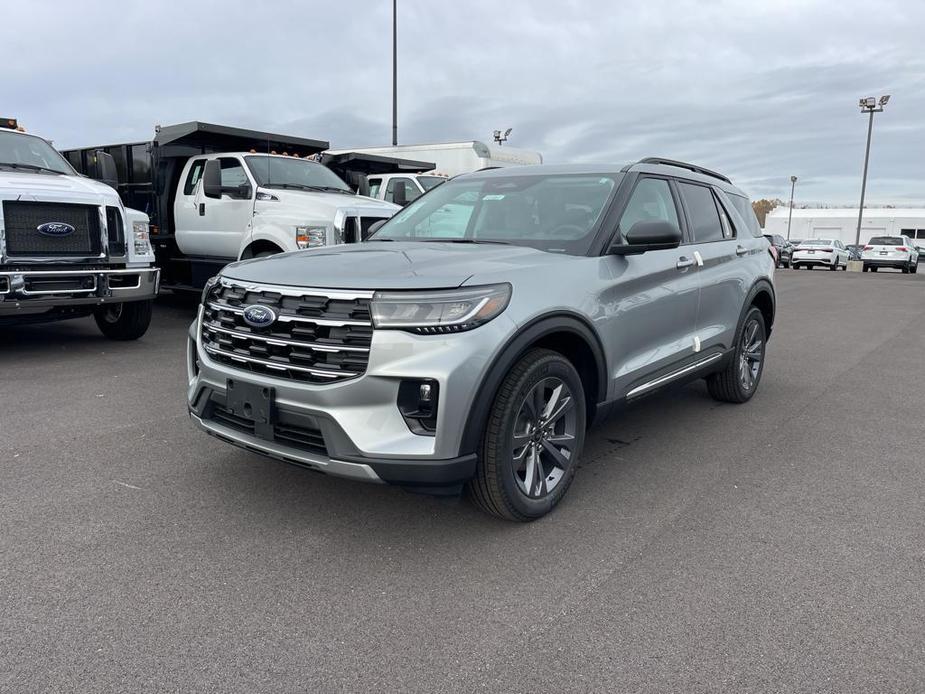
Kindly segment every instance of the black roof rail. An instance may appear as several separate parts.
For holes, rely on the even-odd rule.
[[[687,169],[691,171],[719,179],[727,183],[731,184],[731,180],[727,177],[719,173],[694,164],[658,157],[647,157],[638,161],[637,164],[646,164],[667,165]]]

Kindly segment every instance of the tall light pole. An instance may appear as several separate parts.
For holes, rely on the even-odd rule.
[[[397,106],[397,0],[393,0],[393,83],[392,108],[392,146],[398,146]]]
[[[872,97],[863,98],[859,100],[859,105],[862,113],[869,113],[869,119],[864,164],[862,178],[862,185],[855,245],[860,245],[860,238],[867,178],[872,129],[874,113],[883,111],[890,98],[890,95],[885,95],[878,98]]]
[[[790,203],[788,217],[787,238],[788,242],[790,239],[793,203],[795,184],[798,179],[794,174],[790,178],[792,184],[791,189]]]

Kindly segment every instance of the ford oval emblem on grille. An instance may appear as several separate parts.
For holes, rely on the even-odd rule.
[[[245,308],[243,312],[243,321],[254,328],[264,328],[269,326],[275,322],[277,318],[275,311],[271,308],[263,305],[250,305]]]
[[[37,230],[39,233],[47,236],[58,237],[68,236],[76,231],[75,227],[69,224],[62,222],[47,222],[38,226]]]

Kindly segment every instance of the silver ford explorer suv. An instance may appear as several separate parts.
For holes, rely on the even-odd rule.
[[[467,493],[481,509],[504,518],[525,521],[545,515],[563,498],[579,466],[587,427],[616,407],[680,382],[704,377],[713,398],[738,404],[750,400],[758,386],[775,311],[773,261],[746,196],[724,176],[695,165],[663,159],[647,159],[621,168],[601,165],[515,167],[458,176],[422,196],[380,227],[366,243],[288,253],[231,264],[208,283],[188,343],[188,401],[192,419],[209,434],[232,444],[313,470],[435,494]]]

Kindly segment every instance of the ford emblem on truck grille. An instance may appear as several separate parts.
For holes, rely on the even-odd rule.
[[[263,305],[250,305],[245,308],[243,312],[243,321],[252,327],[259,328],[266,328],[275,322],[277,318],[275,311],[271,308]]]
[[[39,233],[47,236],[58,237],[68,236],[76,231],[75,227],[69,224],[62,222],[48,222],[40,225],[36,228]]]

